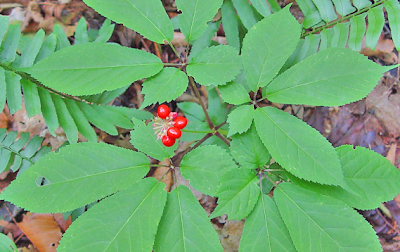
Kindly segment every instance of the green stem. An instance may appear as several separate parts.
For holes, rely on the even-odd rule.
[[[181,63],[185,63],[181,58],[179,54],[176,50],[172,43],[168,41],[167,42],[168,44],[171,48],[177,57],[180,61]]]
[[[349,15],[345,16],[341,18],[328,23],[322,26],[317,28],[317,29],[302,33],[301,36],[301,38],[303,38],[309,35],[317,33],[330,27],[331,26],[333,26],[345,20],[350,19],[355,16],[363,13],[368,11],[373,8],[387,1],[388,0],[383,0],[376,2],[369,6],[355,12]]]
[[[0,145],[0,149],[5,149],[15,154],[16,155],[20,156],[22,159],[26,160],[32,164],[34,164],[34,163],[30,158],[23,156],[18,152],[17,152],[9,147],[10,146],[3,145],[1,142]]]

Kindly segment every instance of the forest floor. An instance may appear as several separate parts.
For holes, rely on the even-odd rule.
[[[378,86],[363,100],[340,107],[311,107],[276,104],[273,105],[300,118],[319,131],[335,146],[346,144],[361,146],[369,148],[387,157],[396,167],[400,168],[400,96],[399,69],[397,68],[383,75]],[[1,14],[10,16],[22,23],[22,31],[27,35],[41,29],[50,33],[55,23],[61,24],[72,42],[75,28],[80,18],[84,16],[90,29],[99,29],[104,18],[88,7],[80,0],[60,1],[0,0],[0,6]],[[35,238],[47,243],[51,242],[67,229],[71,221],[65,221],[60,214],[56,215],[38,215],[24,211],[8,203],[3,202],[0,206],[0,224],[2,232],[10,236],[17,244],[21,251],[36,251],[30,240],[26,237],[26,232],[33,232],[38,234]],[[400,195],[392,201],[385,203],[378,209],[360,212],[374,227],[380,239],[384,251],[400,251]],[[11,115],[6,108],[0,115],[0,127],[46,137],[44,143],[56,150],[66,139],[61,130],[55,138],[48,133],[42,117],[38,116],[28,118],[25,109]],[[110,41],[129,47],[139,48],[155,54],[165,62],[173,62],[176,58],[174,53],[164,46],[158,47],[135,32],[117,24]],[[228,221],[223,218],[217,218],[212,220],[226,251],[237,251],[238,246],[243,227],[244,221]],[[377,50],[373,53],[365,49],[362,52],[380,65],[390,65],[398,62],[398,53],[395,49],[389,34],[382,34]],[[135,108],[139,108],[144,99],[141,93],[141,81],[133,83],[121,96],[114,100],[113,104]],[[100,138],[105,142],[129,148],[129,138],[128,131],[121,131],[119,137],[113,137],[99,131]],[[197,198],[208,213],[215,208],[215,199],[202,194],[198,193]],[[8,171],[0,174],[0,190],[4,189],[17,175]],[[176,31],[173,43],[179,52],[185,51],[186,45],[181,34]],[[164,1],[171,16],[176,15],[176,9],[171,1]],[[298,19],[302,17],[295,3],[291,10]],[[221,29],[214,39],[218,41],[224,41],[224,35]],[[180,100],[189,99],[183,95]],[[206,89],[201,93],[206,96]],[[290,1],[279,1],[284,4]],[[149,111],[154,112],[154,106]]]

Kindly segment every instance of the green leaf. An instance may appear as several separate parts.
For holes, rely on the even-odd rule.
[[[205,86],[214,85],[224,85],[235,78],[235,76],[239,74],[242,67],[241,59],[236,50],[232,47],[224,45],[218,45],[220,46],[209,47],[204,49],[199,52],[190,60],[188,65],[186,69],[189,76],[193,76],[198,83]]]
[[[17,252],[18,250],[14,242],[6,235],[2,233],[0,233],[0,250],[4,252]]]
[[[235,105],[239,105],[244,103],[251,102],[251,100],[248,93],[244,87],[238,82],[234,80],[225,85],[221,86],[218,87],[222,99],[226,102]]]
[[[227,104],[222,101],[215,87],[209,87],[208,90],[208,113],[210,118],[214,125],[219,125],[225,122],[227,116],[229,111],[227,107]]]
[[[59,124],[63,129],[69,142],[72,143],[77,143],[78,139],[78,129],[66,105],[63,100],[59,95],[51,94],[51,95],[56,111],[59,122]]]
[[[365,40],[366,46],[372,48],[370,49],[375,50],[377,44],[383,28],[385,21],[385,19],[383,9],[383,5],[378,5],[368,11],[368,26],[367,31],[365,36]]]
[[[264,17],[266,17],[270,15],[271,13],[271,11],[266,1],[264,0],[250,0],[250,1],[255,8],[258,12],[259,13]]]
[[[321,0],[313,0],[313,2],[318,10],[322,19],[323,20],[328,23],[338,18],[338,16],[336,15],[334,7],[331,1]]]
[[[228,45],[232,46],[233,47],[238,51],[240,50],[241,44],[240,46],[239,27],[239,23],[238,18],[231,0],[225,0],[222,6],[221,7],[222,23]]]
[[[59,50],[70,46],[71,45],[63,29],[59,24],[55,24],[53,28],[53,33],[57,38],[57,50]]]
[[[35,35],[27,46],[22,52],[20,58],[13,62],[13,67],[18,68],[22,68],[32,66],[40,50],[43,43],[43,40],[45,36],[45,33],[41,28]]]
[[[2,45],[4,36],[5,35],[9,25],[9,16],[0,15],[0,45]]]
[[[131,138],[130,142],[134,145],[135,148],[149,156],[161,161],[166,158],[170,158],[174,156],[174,152],[177,147],[177,143],[171,147],[167,147],[163,145],[160,139],[158,139],[152,126],[152,121],[146,126],[143,121],[133,118],[133,122],[135,126],[133,131],[131,131]]]
[[[22,109],[22,101],[21,88],[20,79],[21,81],[21,76],[16,74],[16,73],[9,71],[5,71],[5,76],[7,96],[7,104],[11,114],[13,114],[17,111],[21,109]]]
[[[208,218],[206,213],[192,193],[187,187],[181,185],[170,192],[167,197],[167,201],[162,218],[160,222],[155,241],[153,250],[156,252],[169,252],[173,251],[186,252],[199,251],[218,252],[222,252],[223,250],[217,235]]]
[[[220,178],[221,184],[217,191],[218,201],[218,205],[209,218],[211,219],[224,214],[228,214],[228,218],[231,220],[235,219],[240,220],[244,218],[250,214],[257,202],[260,195],[260,189],[257,184],[258,178],[253,171],[246,169],[232,169],[226,173]]]
[[[267,148],[272,157],[283,167],[288,171],[298,177],[323,184],[342,185],[344,184],[342,171],[339,159],[335,150],[329,142],[317,131],[302,121],[278,109],[271,107],[257,108],[254,117],[257,131],[262,141]]]
[[[366,29],[366,20],[365,20],[367,13],[363,13],[363,14],[358,15],[350,19],[350,30],[348,42],[348,47],[353,50],[357,51],[361,51],[362,43]]]
[[[88,121],[88,120],[82,111],[78,106],[76,102],[70,99],[64,99],[65,105],[66,103],[67,108],[73,119],[74,123],[75,123],[78,130],[89,142],[97,142],[97,137],[96,133]]]
[[[127,129],[133,129],[133,124],[130,118],[127,117],[118,111],[112,109],[108,109],[112,106],[105,105],[107,106],[100,106],[96,104],[92,104],[91,106],[100,114],[104,117],[105,117],[115,125],[122,128]]]
[[[251,105],[242,105],[233,110],[229,115],[227,121],[229,124],[229,128],[228,137],[233,135],[237,133],[242,133],[248,130],[250,127],[252,123],[254,114],[254,107]]]
[[[322,51],[330,47],[332,39],[334,35],[334,30],[331,28],[323,30],[320,32],[321,40],[319,48],[319,51]]]
[[[339,187],[322,185],[312,183],[295,178],[290,178],[294,183],[307,189],[313,191],[329,196],[342,201],[355,208],[360,209],[374,209],[379,207],[381,203],[391,200],[398,194],[398,189],[400,186],[400,173],[397,168],[392,165],[387,159],[371,150],[361,147],[356,147],[356,149],[348,145],[344,145],[336,148],[341,162],[344,175],[344,179],[347,184],[356,194],[351,193]]]
[[[222,4],[222,0],[176,0],[176,6],[182,13],[178,16],[181,30],[184,35],[189,42],[195,40],[201,36],[207,28],[207,22],[212,20],[215,15]]]
[[[11,202],[28,210],[40,213],[59,212],[64,212],[72,210],[90,203],[114,193],[122,189],[143,178],[147,173],[149,169],[149,163],[148,159],[145,155],[125,149],[105,144],[97,143],[78,143],[61,148],[58,153],[50,153],[40,160],[14,180],[1,195],[1,199]],[[40,185],[44,177],[49,183],[45,185]]]
[[[262,168],[270,159],[271,157],[267,149],[263,144],[256,131],[255,125],[253,123],[249,130],[242,134],[237,134],[233,136],[230,144],[230,150],[231,154],[240,165],[245,168],[250,169]]]
[[[257,17],[256,18],[256,13],[249,4],[247,0],[232,0],[233,5],[235,8],[240,18],[244,25],[248,30],[252,27],[259,21]]]
[[[0,68],[0,108],[4,108],[4,106],[6,102],[7,87],[6,80],[6,74],[4,69],[2,68]]]
[[[276,13],[265,18],[250,29],[243,41],[242,56],[243,65],[245,70],[247,82],[252,91],[257,91],[261,87],[266,86],[275,76],[295,49],[299,39],[301,31],[300,26],[295,18],[290,14],[288,6],[286,8]]]
[[[400,30],[398,29],[400,26],[400,3],[396,0],[387,0],[389,1],[385,1],[384,6],[387,12],[388,16],[389,23],[391,30],[391,34],[392,38],[397,50],[399,51],[400,47]]]
[[[0,57],[0,62],[5,63],[10,63],[14,61],[15,60],[18,43],[21,37],[21,34],[20,23],[16,23],[18,24],[9,25],[8,28],[7,33],[4,39],[4,43],[2,43]]]
[[[57,39],[55,35],[54,34],[50,34],[44,41],[35,59],[35,63],[41,60],[46,58],[55,51],[57,43]]]
[[[345,104],[364,98],[377,84],[383,72],[388,70],[376,64],[357,52],[352,51],[344,48],[329,48],[311,56],[302,61],[280,75],[268,86],[266,91],[268,99],[273,102],[289,104],[303,104],[315,106],[339,106]]]
[[[285,251],[292,252],[290,251],[297,252],[292,242],[288,231],[273,200],[268,195],[261,195],[253,211],[246,219],[242,235],[240,242],[239,251],[244,252],[256,252],[260,251],[267,252]]]
[[[354,0],[352,1],[354,6],[358,9],[361,9],[371,5],[371,2],[368,0]]]
[[[41,104],[37,86],[28,80],[26,79],[21,79],[21,85],[23,89],[23,93],[25,105],[28,116],[28,117],[32,117],[35,115],[41,114]]]
[[[144,101],[141,106],[141,109],[151,104],[158,103],[168,102],[175,99],[185,92],[187,88],[188,84],[188,78],[184,72],[177,68],[168,67],[163,69],[160,73],[146,80],[143,84],[142,94],[146,95]]]
[[[215,22],[209,22],[206,31],[195,41],[194,42],[190,50],[189,60],[190,62],[191,58],[195,56],[198,52],[207,47],[209,47],[214,43],[216,43],[211,39],[214,38],[217,31],[219,30],[221,21],[217,21]]]
[[[111,24],[111,20],[110,19],[106,19],[103,23],[98,32],[98,36],[95,40],[94,42],[105,43],[110,39],[114,30],[115,24]]]
[[[94,109],[94,107],[84,102],[78,102],[76,103],[80,109],[84,114],[88,121],[98,128],[102,130],[111,135],[118,135],[118,131],[110,120]]]
[[[185,179],[190,180],[190,184],[193,188],[214,197],[220,184],[220,177],[228,171],[237,167],[233,161],[231,156],[223,149],[217,146],[209,145],[197,148],[191,151],[184,156],[180,164],[181,170],[180,170]]]
[[[55,130],[59,127],[57,113],[56,114],[56,109],[50,94],[48,91],[41,87],[38,87],[38,93],[40,98],[41,104],[41,110],[45,121],[49,131],[54,137],[55,135]]]
[[[320,252],[322,247],[324,252],[351,251],[381,251],[381,247],[375,232],[371,226],[363,217],[350,207],[344,203],[333,198],[312,192],[295,185],[287,183],[281,183],[274,192],[274,197],[280,213],[288,229],[297,251]]]
[[[334,26],[333,29],[333,37],[331,41],[331,47],[340,47],[344,48],[346,46],[348,39],[349,33],[349,29],[350,23],[348,22],[343,22],[345,23],[340,23]]]
[[[75,33],[74,37],[75,37],[74,45],[82,44],[90,42],[89,41],[87,29],[87,26],[86,21],[84,17],[82,17],[79,21],[75,29]]]
[[[109,18],[118,23],[121,23],[125,26],[140,33],[142,35],[155,42],[163,44],[164,40],[171,41],[173,37],[173,26],[162,4],[159,0],[148,0],[144,1],[140,0],[114,0],[112,5],[108,0],[84,0],[85,3],[99,13]]]
[[[47,58],[24,70],[47,86],[62,92],[74,95],[86,95],[100,93],[106,90],[113,90],[128,85],[134,81],[154,75],[163,69],[163,63],[156,56],[140,50],[125,47],[115,44],[91,43],[86,43],[65,48],[52,54]]]
[[[64,235],[56,251],[64,251],[130,251],[147,252],[152,250],[153,245],[158,225],[162,215],[167,196],[164,189],[165,185],[152,178],[147,178],[136,183],[124,190],[103,200],[91,208],[85,213],[77,219]]]
[[[346,16],[356,11],[356,9],[352,6],[350,1],[348,0],[332,0],[333,4],[334,3],[337,13],[341,15],[342,16]]]

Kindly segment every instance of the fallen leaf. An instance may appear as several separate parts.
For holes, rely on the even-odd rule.
[[[386,157],[391,163],[393,165],[395,164],[396,152],[397,147],[397,143],[392,143],[390,147]]]
[[[37,248],[40,252],[56,252],[56,249],[62,236],[62,233],[59,226],[55,220],[53,214],[42,214],[28,213],[23,217],[23,221],[17,224],[22,231]]]
[[[165,177],[160,181],[163,182],[166,186],[166,191],[169,192],[171,191],[171,186],[172,188],[173,182],[171,172],[167,172],[169,171],[169,167],[170,163],[169,159],[166,159],[160,162],[159,161],[159,165],[166,165],[157,167],[152,176],[158,180],[160,180],[165,174]]]

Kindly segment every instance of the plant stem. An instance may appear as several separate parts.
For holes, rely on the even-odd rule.
[[[209,116],[206,108],[201,98],[201,96],[195,84],[193,77],[190,76],[189,79],[189,81],[192,87],[195,94],[199,101],[204,113],[208,124],[210,128],[210,129],[214,129],[214,126]]]
[[[198,147],[209,138],[215,134],[211,133],[207,133],[202,139],[197,142],[194,146],[187,149],[183,152],[180,153],[176,155],[172,158],[172,164],[173,162],[174,166],[179,166],[174,164],[180,164],[181,161],[184,155],[185,155],[190,151]]]
[[[372,8],[373,8],[387,1],[388,0],[383,0],[376,2],[373,4],[355,12],[349,15],[345,16],[341,18],[328,23],[322,26],[317,28],[317,29],[302,33],[301,36],[301,38],[303,38],[309,35],[314,34],[321,31],[326,29],[331,26],[333,26],[343,21],[351,18],[355,16],[363,13],[368,11]]]
[[[168,44],[171,48],[181,63],[185,63],[181,58],[179,54],[176,50],[172,43],[168,41],[167,42]]]

